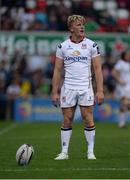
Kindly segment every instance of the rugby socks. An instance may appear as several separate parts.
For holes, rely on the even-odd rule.
[[[62,152],[68,154],[68,149],[71,136],[72,132],[72,128],[61,128],[61,140]]]
[[[120,129],[121,128],[126,126],[127,112],[120,112],[119,121],[118,126],[119,124]]]
[[[94,150],[94,146],[95,132],[95,126],[92,126],[84,128],[85,137],[88,145],[88,153],[95,153],[93,152]]]

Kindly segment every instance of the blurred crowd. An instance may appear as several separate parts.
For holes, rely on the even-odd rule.
[[[67,26],[66,21],[68,16],[72,14],[80,14],[85,16],[87,22],[85,27],[87,32],[121,32],[130,33],[130,1],[128,0],[60,0],[1,0],[0,15],[0,30],[5,31],[19,31],[23,32],[28,31],[67,31]],[[8,49],[5,45],[4,47],[0,47],[0,119],[14,119],[13,109],[15,100],[19,97],[23,98],[40,97],[46,97],[50,96],[51,88],[51,81],[55,60],[55,52],[53,52],[48,56],[42,55],[37,52],[31,55],[27,54],[20,49],[16,49],[11,56],[8,53]],[[112,57],[103,57],[103,64],[104,86],[105,92],[108,97],[114,97],[115,81],[112,76],[112,69],[117,59],[112,59]]]
[[[15,100],[18,98],[22,98],[26,99],[31,98],[46,98],[50,97],[51,89],[51,82],[55,60],[55,52],[52,52],[49,56],[45,56],[41,55],[37,52],[34,54],[30,55],[25,53],[24,54],[22,50],[18,49],[17,48],[11,56],[7,54],[8,48],[4,47],[0,49],[0,119],[14,119],[14,110],[13,112]],[[114,97],[115,83],[111,73],[114,63],[114,61],[109,59],[109,61],[107,61],[106,57],[103,57],[103,65],[104,87],[106,96],[113,98]]]
[[[41,54],[36,53],[32,55],[25,54],[20,50],[16,50],[12,56],[8,55],[7,51],[7,47],[2,47],[0,53],[0,119],[13,119],[14,115],[13,113],[14,103],[17,98],[23,98],[25,99],[33,97],[40,97],[40,98],[44,97],[44,98],[49,96],[50,95],[51,87],[51,81],[53,70],[55,58],[55,54],[51,53],[48,57],[44,56],[39,55]]]
[[[130,0],[1,0],[0,14],[1,18],[1,30],[11,31],[12,30],[27,31],[31,30],[36,31],[66,31],[67,29],[66,20],[69,15],[74,14],[78,14],[86,16],[86,31],[97,32],[123,32],[130,33]]]

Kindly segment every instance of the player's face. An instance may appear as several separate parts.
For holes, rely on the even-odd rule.
[[[70,31],[72,32],[72,36],[74,33],[75,36],[80,37],[84,37],[85,36],[85,32],[84,23],[82,21],[78,21],[78,20],[74,22],[73,22],[71,26]]]
[[[130,62],[130,51],[127,52],[125,57],[126,61]]]

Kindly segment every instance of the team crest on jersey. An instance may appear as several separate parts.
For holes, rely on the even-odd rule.
[[[62,98],[62,102],[66,102],[66,97],[64,95]]]
[[[87,44],[82,44],[81,47],[81,49],[87,49]]]

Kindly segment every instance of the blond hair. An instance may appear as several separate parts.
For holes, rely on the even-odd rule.
[[[67,22],[68,28],[70,28],[72,23],[76,21],[82,21],[84,25],[86,21],[84,17],[80,15],[71,15],[70,17],[69,15]]]

